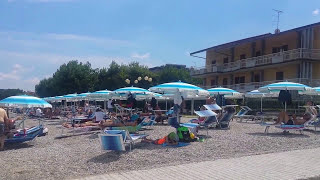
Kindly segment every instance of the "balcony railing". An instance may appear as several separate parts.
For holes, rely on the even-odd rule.
[[[199,75],[208,73],[212,73],[229,72],[241,69],[255,67],[263,65],[268,65],[291,61],[299,59],[305,59],[320,60],[320,49],[293,49],[293,50],[278,52],[280,53],[275,53],[262,56],[249,58],[241,60],[238,60],[234,62],[226,63],[222,65],[208,65],[204,67],[200,67],[196,68],[196,67],[191,68],[191,75]]]
[[[206,86],[202,86],[202,88],[207,89],[217,87],[223,87],[233,89],[240,92],[246,92],[254,90],[258,88],[272,83],[281,82],[285,80],[277,80],[275,81],[269,81],[257,82],[245,83],[229,85],[224,85]],[[297,78],[293,79],[287,79],[284,81],[293,82],[304,84],[313,87],[319,87],[320,85],[320,79],[314,79],[312,80],[308,79]]]

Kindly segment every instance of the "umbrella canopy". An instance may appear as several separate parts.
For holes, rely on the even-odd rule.
[[[320,87],[315,87],[311,89],[314,91],[309,91],[301,93],[299,91],[300,94],[311,95],[320,95]]]
[[[87,93],[83,93],[79,94],[75,97],[77,100],[84,100],[88,99],[88,95],[92,93],[88,92]]]
[[[279,93],[279,91],[270,91],[269,93],[265,93],[261,92],[258,90],[254,90],[252,91],[251,91],[245,94],[245,97],[250,98],[256,98],[271,97],[278,97]]]
[[[74,101],[76,98],[78,94],[74,93],[76,94],[68,94],[63,96],[63,98],[67,101]]]
[[[52,105],[47,102],[44,100],[43,99],[32,96],[24,95],[20,95],[22,96],[14,96],[8,97],[0,101],[0,105],[2,105],[8,107],[23,107],[30,108],[34,107],[47,108],[52,108]]]
[[[121,99],[123,98],[127,98],[127,95],[130,94],[130,93],[135,95],[136,99],[145,99],[149,98],[153,96],[153,93],[145,89],[136,87],[123,87],[125,88],[120,88],[113,91],[109,94],[113,97],[111,98],[117,98]]]
[[[181,92],[181,94],[185,97],[183,98],[187,98],[200,97],[198,96],[204,97],[209,95],[209,92],[197,86],[179,81],[180,82],[174,82],[161,84],[150,88],[149,90],[154,92],[168,94],[173,94],[176,92]]]
[[[240,94],[239,92],[232,89],[220,87],[216,88],[214,88],[208,89],[208,90],[211,96],[212,95],[219,95],[217,94],[222,95],[232,95],[237,93]]]
[[[95,92],[89,94],[88,97],[90,97],[90,99],[104,99],[109,98],[109,94],[113,91],[110,91],[106,89],[106,90],[95,91]]]
[[[273,83],[259,88],[258,90],[261,92],[269,92],[273,90],[279,90],[277,91],[284,90],[296,90],[301,92],[305,92],[310,91],[310,92],[315,91],[312,88],[306,85],[298,83],[290,82],[279,82],[277,83]]]

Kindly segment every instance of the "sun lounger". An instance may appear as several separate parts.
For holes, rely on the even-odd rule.
[[[239,119],[241,123],[243,119],[244,121],[244,119],[248,121],[248,120],[252,119],[253,121],[255,118],[255,116],[253,115],[247,115],[248,111],[249,112],[253,110],[247,106],[241,106],[241,108],[239,112],[235,115],[234,116],[234,117],[239,118]]]
[[[263,123],[260,125],[265,126],[265,130],[264,132],[268,134],[269,133],[269,129],[272,125],[273,126],[277,128],[282,129],[284,132],[289,131],[299,131],[302,135],[303,130],[307,128],[311,121],[312,122],[318,117],[314,116],[307,121],[304,124],[300,125],[293,125],[279,124],[281,125],[277,124],[273,124]]]
[[[221,110],[223,109],[218,105],[216,104],[211,104],[209,105],[203,105],[206,109],[214,111]]]
[[[199,122],[199,126],[202,127],[206,128],[207,132],[207,136],[208,134],[208,130],[209,128],[217,125],[217,120],[216,116],[217,114],[211,110],[204,110],[200,111],[195,111],[193,112],[199,116],[199,117],[203,117],[206,119],[202,122]]]
[[[130,150],[131,152],[131,150],[134,145],[134,143],[148,136],[149,135],[133,134],[129,134],[129,132],[125,130],[105,130],[104,133],[103,133],[99,135],[100,138],[100,142],[102,150],[110,150],[121,151],[125,151],[125,144],[129,144]]]
[[[107,127],[104,129],[111,130],[126,130],[131,133],[134,133],[138,131],[142,128],[144,123],[146,122],[146,118],[145,117],[142,121],[142,122],[135,126],[125,126],[111,127]]]
[[[144,127],[149,126],[149,127],[153,126],[155,122],[156,116],[152,115],[154,116],[152,116],[148,119],[150,119],[147,123],[146,121],[141,125]]]
[[[5,143],[20,143],[33,140],[35,138],[43,133],[43,129],[44,129],[42,125],[38,126],[36,126],[32,128],[25,130],[27,131],[21,130],[20,130],[16,133],[12,136],[14,137],[5,140]]]

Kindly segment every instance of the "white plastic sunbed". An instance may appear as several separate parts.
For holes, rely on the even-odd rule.
[[[248,111],[249,112],[253,110],[247,106],[241,106],[241,108],[239,112],[235,115],[233,116],[240,119],[240,123],[241,122],[245,119],[247,121],[251,119],[253,119],[254,121],[255,117],[254,115],[247,115]]]

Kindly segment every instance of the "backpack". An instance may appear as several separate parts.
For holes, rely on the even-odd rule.
[[[190,133],[188,128],[186,127],[181,126],[177,128],[177,134],[179,138],[180,143],[181,142],[191,142],[192,140],[190,136]]]

